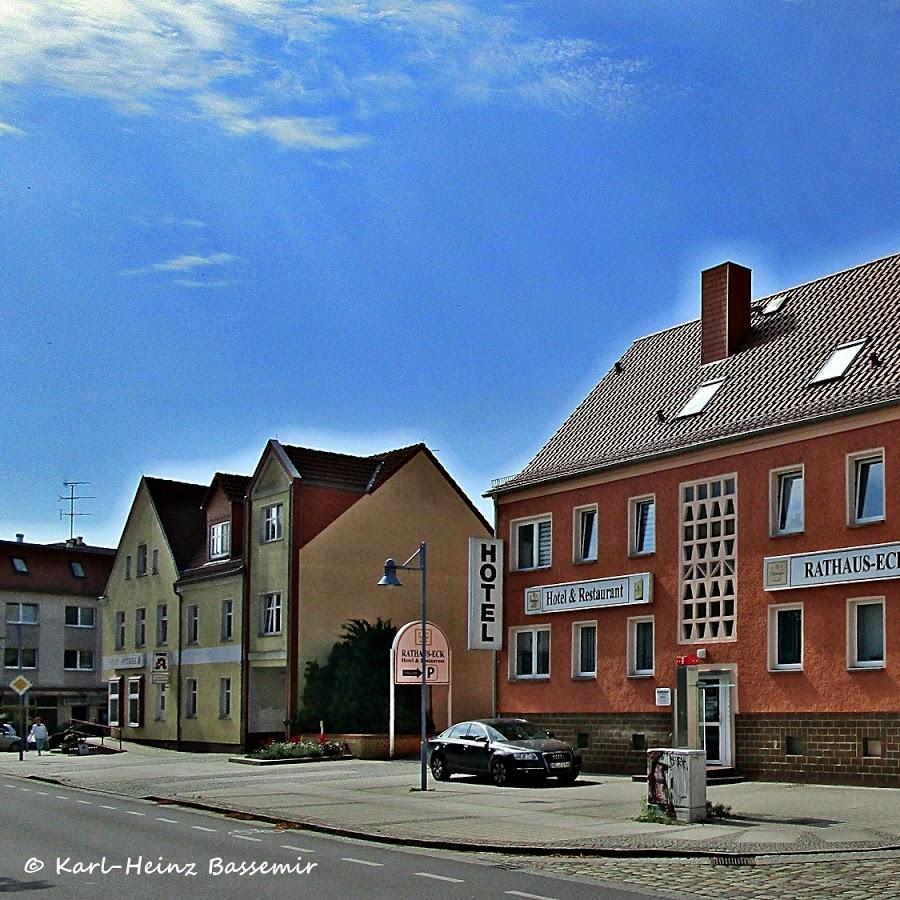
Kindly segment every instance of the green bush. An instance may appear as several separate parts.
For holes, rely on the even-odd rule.
[[[306,664],[301,706],[297,719],[290,724],[301,730],[318,731],[320,721],[324,721],[326,730],[333,733],[384,733],[388,731],[390,649],[397,630],[390,621],[378,619],[375,624],[356,619],[344,624],[342,637],[333,647],[324,666],[313,660]],[[419,688],[415,686],[396,686],[396,728],[397,733],[417,733],[419,729]],[[429,714],[427,728],[434,730]]]

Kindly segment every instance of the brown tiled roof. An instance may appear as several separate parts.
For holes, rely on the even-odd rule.
[[[765,316],[761,310],[770,297],[753,302],[750,334],[733,355],[702,366],[700,360],[701,325],[697,320],[636,340],[528,465],[514,478],[496,483],[491,493],[502,493],[523,486],[616,466],[652,456],[685,451],[694,447],[900,401],[900,253],[784,291],[785,300],[779,311]],[[864,337],[868,342],[842,378],[813,384],[814,375],[837,346]],[[703,412],[693,417],[675,418],[700,383],[721,378],[726,379]]]
[[[423,443],[366,457],[324,451],[310,448],[282,445],[285,452],[297,470],[304,483],[365,493],[376,489],[424,447]]]
[[[81,545],[72,547],[64,542],[45,545],[13,541],[0,541],[0,589],[27,592],[56,593],[60,594],[96,598],[103,592],[114,562],[115,549]],[[28,572],[17,572],[12,563],[13,558],[24,559]],[[71,565],[72,561],[80,564],[85,577],[77,577]]]
[[[243,571],[243,562],[240,558],[212,562],[200,565],[194,564],[183,572],[177,583],[181,584],[189,583],[238,574]]]
[[[250,476],[216,472],[211,482],[201,505],[205,507],[217,486],[221,487],[227,499],[232,502],[240,502],[245,498],[248,486],[251,480]]]
[[[176,562],[179,571],[184,569],[190,562],[198,546],[203,544],[205,537],[206,521],[201,507],[207,492],[207,486],[144,476],[144,481],[150,494]]]

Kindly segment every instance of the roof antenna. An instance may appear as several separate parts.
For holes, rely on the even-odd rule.
[[[81,512],[75,512],[75,501],[83,499],[94,499],[94,496],[82,495],[76,496],[75,490],[77,486],[90,484],[90,482],[84,481],[63,481],[63,485],[69,489],[69,496],[62,495],[58,497],[59,502],[69,502],[69,511],[59,510],[59,514],[60,520],[67,517],[70,519],[70,540],[74,540],[74,521],[76,517],[81,516],[91,515],[91,513]]]

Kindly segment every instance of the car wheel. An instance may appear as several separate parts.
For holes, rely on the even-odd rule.
[[[507,762],[501,759],[494,759],[491,765],[490,770],[491,778],[495,786],[504,786],[508,785],[511,779],[511,774],[509,766]]]
[[[431,759],[430,766],[432,775],[436,781],[445,781],[449,780],[451,774],[450,769],[444,757],[440,753],[435,753]]]
[[[580,773],[578,770],[573,770],[568,772],[560,774],[556,777],[559,783],[569,785],[574,783],[577,779]]]

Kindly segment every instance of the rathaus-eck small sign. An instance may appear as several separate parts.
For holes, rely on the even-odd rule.
[[[531,587],[525,590],[525,614],[534,614],[592,608],[648,604],[652,602],[652,576],[649,572],[631,575],[588,581]]]

